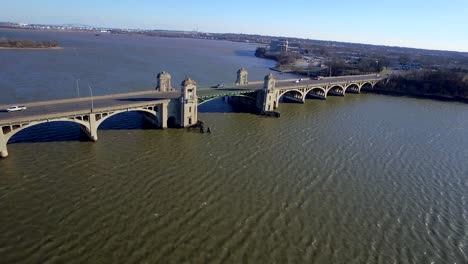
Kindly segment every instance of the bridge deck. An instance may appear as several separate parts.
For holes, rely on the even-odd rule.
[[[318,86],[331,84],[348,83],[367,81],[378,81],[384,79],[388,77],[387,75],[381,75],[377,76],[375,73],[370,75],[345,76],[339,77],[327,77],[320,80],[316,80],[308,79],[304,78],[303,81],[296,83],[297,79],[281,80],[276,80],[275,89],[290,89],[295,87],[314,86]],[[239,88],[250,89],[259,89],[263,87],[263,83],[255,82],[254,83],[250,83],[246,85],[238,86]]]
[[[46,101],[21,104],[27,107],[27,110],[16,112],[8,112],[4,109],[11,105],[0,106],[0,124],[6,124],[26,120],[31,120],[49,118],[60,115],[71,115],[76,114],[89,113],[91,108],[91,97],[81,97],[81,98]],[[146,91],[144,92],[140,92],[99,96],[93,97],[94,111],[120,109],[127,107],[142,105],[155,104],[159,102],[168,101],[166,100],[180,97],[181,93],[180,91],[168,92]]]

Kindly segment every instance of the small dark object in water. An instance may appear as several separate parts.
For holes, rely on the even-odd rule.
[[[265,111],[263,114],[266,116],[279,118],[280,116],[280,112],[274,111]]]
[[[210,127],[207,128],[207,133],[211,133]]]

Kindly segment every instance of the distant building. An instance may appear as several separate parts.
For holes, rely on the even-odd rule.
[[[271,40],[270,47],[270,52],[287,53],[288,51],[288,40],[284,39],[280,39],[276,40]]]

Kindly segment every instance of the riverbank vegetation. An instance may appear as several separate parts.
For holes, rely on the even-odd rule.
[[[316,76],[320,75],[325,76],[334,76],[353,75],[366,74],[380,72],[388,65],[387,61],[382,57],[374,58],[362,57],[352,60],[347,59],[334,55],[329,55],[326,58],[313,60],[307,57],[308,55],[312,55],[309,50],[305,50],[305,54],[300,53],[270,52],[266,47],[258,47],[255,52],[255,56],[268,59],[274,60],[277,62],[276,66],[270,69],[277,71],[309,76]],[[321,49],[320,48],[320,54],[330,54]]]
[[[280,49],[274,45],[256,48],[255,56],[274,60],[278,63],[271,69],[281,72],[289,72],[309,76],[332,76],[357,75],[375,73],[386,74],[391,73],[389,79],[376,86],[375,92],[396,94],[452,100],[458,100],[468,102],[468,53],[449,51],[428,50],[409,48],[382,46],[324,41],[287,39],[282,39]]]
[[[460,69],[445,69],[441,70],[424,70],[393,73],[387,81],[376,86],[375,91],[380,93],[401,94],[434,98],[439,99],[446,99],[463,101],[468,102],[468,70]]]
[[[57,41],[42,41],[24,40],[10,39],[4,38],[0,38],[0,48],[17,49],[41,49],[60,48]]]

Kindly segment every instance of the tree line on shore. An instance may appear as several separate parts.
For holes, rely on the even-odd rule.
[[[255,52],[255,56],[270,59],[277,61],[276,69],[282,69],[287,68],[298,74],[311,75],[309,74],[316,75],[332,76],[355,75],[381,72],[388,64],[384,58],[373,59],[367,58],[360,58],[351,63],[348,62],[342,58],[332,55],[328,55],[327,61],[324,61],[325,68],[310,65],[309,67],[298,68],[293,66],[297,61],[301,59],[302,55],[298,53],[271,53],[264,47],[258,47]],[[307,49],[305,53],[309,53]]]
[[[418,65],[417,69],[407,70],[402,69],[394,71],[387,80],[376,87],[376,92],[405,94],[415,96],[419,96],[460,100],[468,102],[468,62],[465,54],[459,53],[438,54],[434,55],[432,51],[427,54],[404,54],[397,56],[393,54],[383,54],[371,53],[367,54],[363,52],[357,53],[353,60],[346,59],[337,52],[321,47],[317,50],[310,48],[305,50],[303,55],[313,55],[322,57],[325,68],[316,68],[312,75],[332,76],[355,75],[381,72],[386,68],[392,65]],[[277,61],[276,69],[280,70],[289,68],[286,66],[294,64],[303,54],[291,53],[270,53],[266,47],[259,47],[254,54],[258,57],[272,59]],[[299,71],[295,70],[294,72],[300,74],[308,74],[312,72],[312,67]],[[456,60],[457,63],[452,63]]]
[[[427,69],[417,71],[401,72],[396,74],[392,74],[386,83],[381,84],[376,87],[378,91],[403,94],[427,96],[432,96],[444,98],[468,100],[468,70],[462,69],[445,69],[433,70]]]
[[[58,42],[56,41],[42,41],[24,40],[10,39],[4,38],[0,38],[0,47],[13,48],[47,48],[58,47]]]

